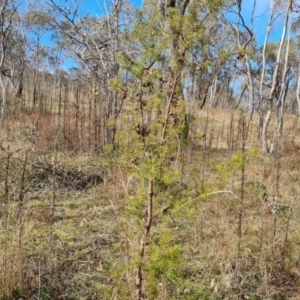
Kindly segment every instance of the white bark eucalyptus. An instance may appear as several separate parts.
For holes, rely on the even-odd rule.
[[[291,23],[291,19],[289,22],[288,29],[288,36],[286,44],[284,63],[284,64],[281,81],[280,86],[280,92],[279,97],[276,102],[277,125],[277,127],[274,132],[273,140],[270,147],[270,152],[273,152],[279,135],[280,134],[282,133],[283,125],[284,107],[285,101],[290,81],[292,77],[289,79],[287,78],[288,66],[289,57],[290,43]]]
[[[297,113],[299,117],[300,115],[300,75],[299,75],[297,83],[297,87],[296,94],[297,103],[298,107],[297,108]]]
[[[13,2],[8,0],[4,0],[0,2],[0,84],[2,92],[1,114],[0,117],[0,125],[1,127],[6,116],[7,100],[7,88],[8,84],[5,81],[4,70],[4,66],[6,59],[8,41],[12,25],[12,20],[13,16],[16,11],[16,7],[10,2]]]
[[[262,66],[260,82],[259,93],[260,96],[259,101],[259,138],[261,137],[263,125],[263,109],[262,109],[265,98],[264,97],[263,87],[265,74],[266,68],[266,51],[268,39],[273,25],[274,19],[275,5],[273,0],[271,1],[270,10],[270,15],[267,30],[264,41],[262,53]]]
[[[268,94],[267,105],[267,111],[264,118],[262,130],[262,147],[264,152],[272,152],[274,149],[274,141],[271,143],[268,139],[268,129],[270,122],[272,114],[275,90],[279,83],[278,74],[281,55],[285,39],[287,34],[289,19],[291,11],[292,5],[293,0],[287,0],[286,5],[285,11],[284,24],[279,47],[277,54],[276,62],[274,70],[272,76],[272,81],[270,90]],[[267,41],[265,39],[265,44]]]

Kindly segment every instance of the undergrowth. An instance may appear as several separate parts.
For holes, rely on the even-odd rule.
[[[18,141],[9,135],[2,139],[0,167],[1,220],[0,243],[0,299],[135,299],[135,279],[136,265],[140,264],[143,269],[143,288],[150,299],[297,299],[299,286],[299,239],[300,225],[299,188],[298,184],[300,156],[296,143],[285,140],[273,155],[261,152],[253,137],[247,137],[243,147],[239,128],[242,120],[236,120],[236,136],[228,134],[232,125],[225,128],[215,118],[194,120],[196,135],[202,138],[193,139],[182,148],[182,155],[174,158],[165,148],[164,158],[169,159],[168,175],[161,173],[154,190],[153,201],[152,229],[146,240],[144,258],[140,261],[139,251],[146,214],[144,203],[148,187],[140,175],[139,170],[134,168],[134,149],[123,157],[116,158],[113,149],[107,149],[99,155],[84,153],[71,153],[44,140],[42,144],[52,150],[44,154],[37,153],[26,140]],[[151,172],[150,163],[145,161],[144,169]],[[178,168],[172,167],[175,160]]]

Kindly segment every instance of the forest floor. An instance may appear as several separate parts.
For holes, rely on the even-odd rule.
[[[149,291],[150,299],[299,299],[300,253],[300,138],[296,116],[287,116],[277,152],[270,154],[262,153],[257,136],[257,120],[254,119],[248,130],[244,149],[242,145],[243,136],[239,113],[223,109],[201,111],[194,121],[191,130],[191,141],[184,151],[180,162],[182,166],[178,192],[182,200],[168,211],[156,211],[154,199],[154,215],[150,241],[151,255],[147,251],[144,267],[144,288]],[[143,218],[144,209],[130,206],[134,188],[131,177],[115,163],[108,164],[104,153],[68,151],[54,145],[55,137],[46,121],[39,131],[35,131],[33,121],[29,117],[20,122],[8,119],[6,125],[0,133],[0,206],[0,299],[135,299],[135,257],[139,247],[140,234],[143,230],[138,220]],[[147,276],[160,278],[153,282],[147,281]],[[241,154],[245,159],[241,164]]]

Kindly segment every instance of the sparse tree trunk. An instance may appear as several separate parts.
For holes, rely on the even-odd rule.
[[[298,118],[300,115],[300,75],[299,75],[297,83],[296,97],[297,101],[297,107],[298,105],[297,109]]]
[[[263,106],[265,99],[263,90],[263,86],[265,74],[266,66],[266,49],[269,36],[272,28],[274,16],[275,8],[274,0],[271,0],[271,5],[270,16],[268,24],[267,31],[264,42],[262,54],[262,68],[260,82],[259,95],[260,93],[259,104],[259,127],[258,138],[262,138],[263,126],[264,123],[263,118]],[[272,109],[272,107],[269,108]]]
[[[252,120],[254,112],[255,106],[254,90],[253,77],[251,72],[250,59],[248,55],[246,53],[245,58],[245,59],[247,70],[248,85],[249,95],[249,106],[250,106],[248,115],[248,119],[249,125]]]
[[[2,91],[1,115],[0,118],[0,125],[1,127],[6,116],[7,100],[7,86],[4,81],[4,66],[6,58],[6,54],[8,45],[8,40],[10,36],[12,25],[13,18],[15,11],[16,13],[16,8],[12,2],[12,4],[7,0],[3,0],[0,5],[0,48],[1,46],[0,53],[0,84]],[[12,12],[8,15],[7,13],[8,11]]]
[[[290,45],[290,41],[291,23],[288,30],[288,37],[286,49],[284,67],[281,82],[281,88],[279,98],[277,101],[276,105],[277,121],[277,127],[274,133],[273,140],[272,144],[275,146],[277,142],[278,135],[282,133],[284,118],[283,120],[284,114],[284,106],[287,93],[289,85],[291,79],[287,79],[288,64],[289,56]]]
[[[264,152],[270,152],[271,149],[272,151],[274,146],[273,144],[269,144],[267,135],[268,129],[272,114],[273,104],[273,99],[276,87],[279,84],[278,79],[278,73],[280,60],[281,58],[282,48],[285,40],[289,18],[290,11],[292,4],[292,0],[288,0],[285,13],[284,26],[278,51],[277,54],[276,64],[272,76],[272,83],[271,88],[268,95],[268,105],[266,114],[264,119],[262,131],[262,147]]]
[[[6,116],[7,98],[7,87],[4,82],[4,79],[2,73],[2,66],[0,66],[0,83],[2,91],[2,97],[1,110],[0,125],[1,127]],[[1,61],[0,63],[1,65]]]

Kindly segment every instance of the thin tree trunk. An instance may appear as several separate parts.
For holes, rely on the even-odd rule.
[[[263,85],[265,73],[266,65],[266,49],[269,36],[272,28],[275,9],[275,7],[274,0],[272,0],[271,5],[270,16],[268,24],[267,31],[264,42],[262,54],[262,58],[263,62],[261,76],[260,83],[260,87],[259,91],[260,95],[259,102],[259,129],[258,138],[261,138],[262,134],[264,121],[263,120],[263,105],[265,98],[264,100],[263,89]]]
[[[253,80],[251,72],[250,60],[248,55],[246,53],[245,58],[247,70],[248,83],[249,95],[249,101],[250,107],[248,115],[248,119],[249,125],[252,120],[255,106],[254,91],[254,87]]]
[[[273,146],[272,148],[276,145],[278,134],[282,133],[283,125],[284,119],[283,121],[284,110],[284,106],[287,93],[290,80],[287,81],[286,77],[287,77],[288,62],[289,56],[290,37],[291,27],[291,23],[290,21],[288,32],[288,39],[286,48],[285,59],[284,68],[282,76],[281,85],[281,89],[280,93],[279,98],[276,105],[277,117],[277,127],[274,133],[273,142],[272,141]],[[275,149],[272,149],[271,153]]]
[[[139,300],[145,299],[143,298],[142,285],[143,281],[142,274],[142,265],[144,258],[145,248],[146,244],[146,240],[148,237],[152,226],[153,204],[153,189],[154,181],[150,179],[148,188],[147,205],[147,214],[145,222],[145,229],[144,234],[140,242],[139,261],[136,271],[135,282],[136,280],[136,299]]]
[[[265,152],[269,152],[270,150],[270,145],[268,144],[268,140],[267,133],[271,118],[272,114],[273,103],[273,99],[276,87],[278,83],[278,77],[277,79],[278,74],[279,66],[281,55],[283,44],[284,43],[287,31],[287,27],[289,19],[289,14],[292,3],[292,0],[287,1],[287,6],[286,8],[284,26],[281,39],[280,44],[277,55],[276,63],[273,74],[272,84],[268,97],[268,105],[267,112],[264,119],[262,131],[262,143],[263,151]]]
[[[298,105],[297,110],[297,114],[299,118],[300,114],[300,76],[299,74],[297,85],[296,95],[297,103],[297,107]]]
[[[1,109],[0,126],[4,125],[3,124],[3,122],[6,116],[7,100],[7,89],[4,83],[2,71],[2,67],[0,67],[0,84],[2,91],[2,102]]]

